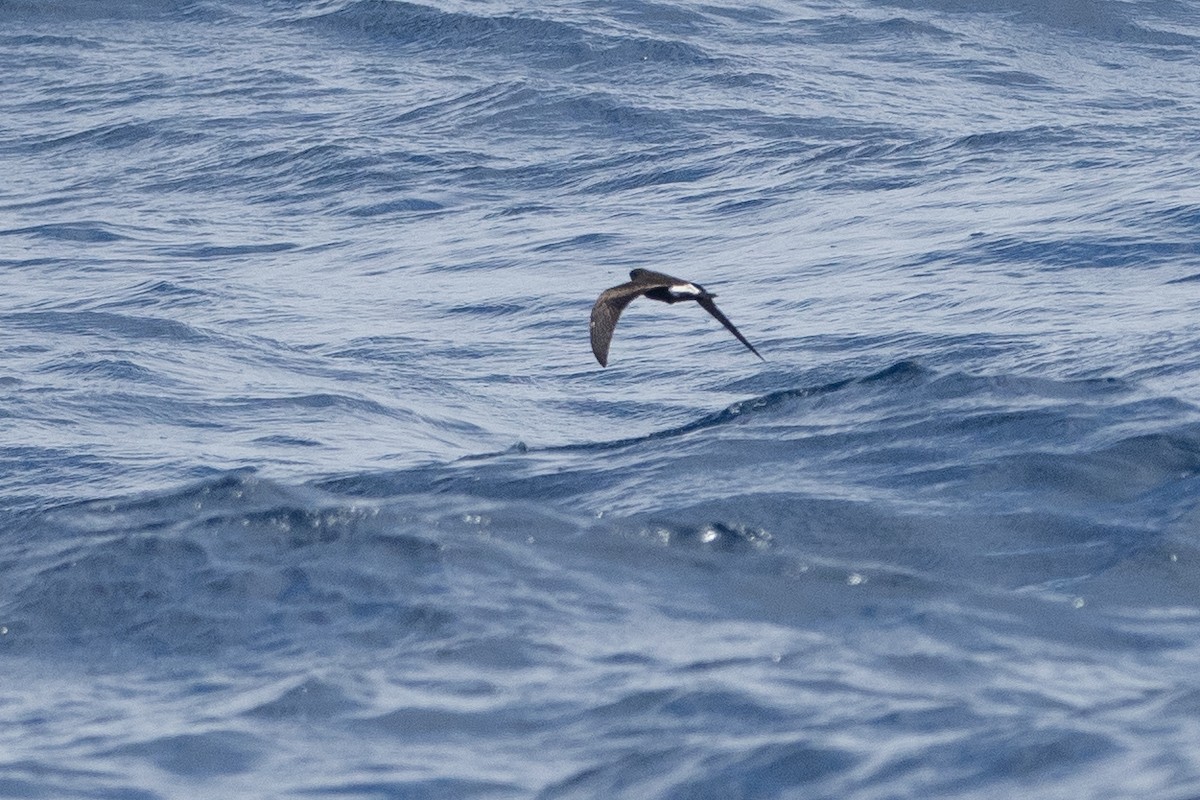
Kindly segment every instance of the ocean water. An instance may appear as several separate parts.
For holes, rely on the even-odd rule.
[[[388,0],[0,1],[0,798],[670,798],[1200,798],[1200,6],[1187,0],[850,0],[842,2]],[[703,283],[767,360],[758,361],[694,304],[633,303],[620,321],[607,370],[591,357],[586,320],[595,296],[641,266]]]

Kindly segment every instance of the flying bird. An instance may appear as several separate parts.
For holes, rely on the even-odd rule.
[[[590,321],[591,346],[594,354],[601,366],[607,366],[608,353],[615,327],[622,311],[635,299],[642,296],[654,300],[670,304],[690,300],[695,301],[732,333],[735,337],[761,360],[765,360],[754,347],[716,306],[713,300],[716,296],[697,284],[645,269],[633,269],[630,274],[630,281],[606,290],[600,295],[592,309]]]

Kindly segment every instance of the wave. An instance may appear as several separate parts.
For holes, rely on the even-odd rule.
[[[1195,36],[1155,27],[1137,18],[1146,15],[1147,8],[1154,12],[1153,4],[1131,4],[1113,0],[1077,0],[1048,4],[1032,0],[1004,0],[992,3],[975,0],[880,0],[887,6],[923,11],[930,10],[960,14],[988,14],[1013,18],[1023,23],[1102,40],[1163,46],[1182,47],[1194,44]]]
[[[41,311],[16,312],[0,315],[0,320],[15,327],[82,336],[112,337],[121,341],[133,341],[158,340],[183,344],[191,344],[210,341],[214,335],[200,330],[188,324],[162,317],[83,310],[45,310]]]
[[[600,30],[592,18],[586,26],[538,15],[506,14],[485,15],[463,11],[449,11],[418,4],[377,0],[356,0],[331,11],[297,18],[294,24],[329,30],[341,35],[403,45],[419,44],[423,47],[457,54],[472,50],[485,51],[491,57],[498,53],[509,53],[521,59],[533,59],[542,66],[558,68],[576,68],[584,66],[602,68],[644,63],[702,65],[720,63],[694,45],[683,41]]]
[[[456,613],[437,599],[445,589],[446,549],[477,551],[481,559],[522,560],[517,572],[530,569],[523,543],[536,540],[603,553],[611,566],[654,547],[765,561],[734,568],[806,575],[835,583],[857,576],[936,593],[951,585],[987,592],[1084,593],[1089,585],[1113,586],[1149,553],[1191,553],[1185,535],[1196,518],[1200,485],[1200,423],[1193,405],[1144,396],[1136,387],[1114,379],[1073,381],[938,373],[909,360],[863,377],[768,392],[683,425],[625,439],[542,448],[526,447],[390,472],[340,475],[291,486],[242,471],[213,476],[179,489],[10,514],[0,560],[0,578],[15,588],[5,615],[5,648],[98,645],[115,637],[136,652],[182,654],[229,647],[285,651],[304,639],[400,643],[454,635]]]

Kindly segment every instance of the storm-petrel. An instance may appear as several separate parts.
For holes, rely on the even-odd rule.
[[[715,295],[705,290],[702,286],[661,273],[643,269],[633,269],[630,274],[631,281],[606,290],[599,297],[592,309],[590,323],[591,344],[594,354],[601,366],[606,366],[609,348],[616,324],[624,308],[639,296],[671,304],[692,299],[715,318],[755,355],[765,361],[754,347],[722,313],[713,302]]]

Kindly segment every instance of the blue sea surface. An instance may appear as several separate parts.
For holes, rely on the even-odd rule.
[[[749,0],[554,0],[533,6],[496,0],[192,0],[0,0],[0,798],[655,799],[1200,798],[1200,5],[1190,0]],[[635,301],[621,317],[606,370],[591,355],[587,317],[597,295],[642,266],[703,284],[767,361],[759,361],[696,305]]]

